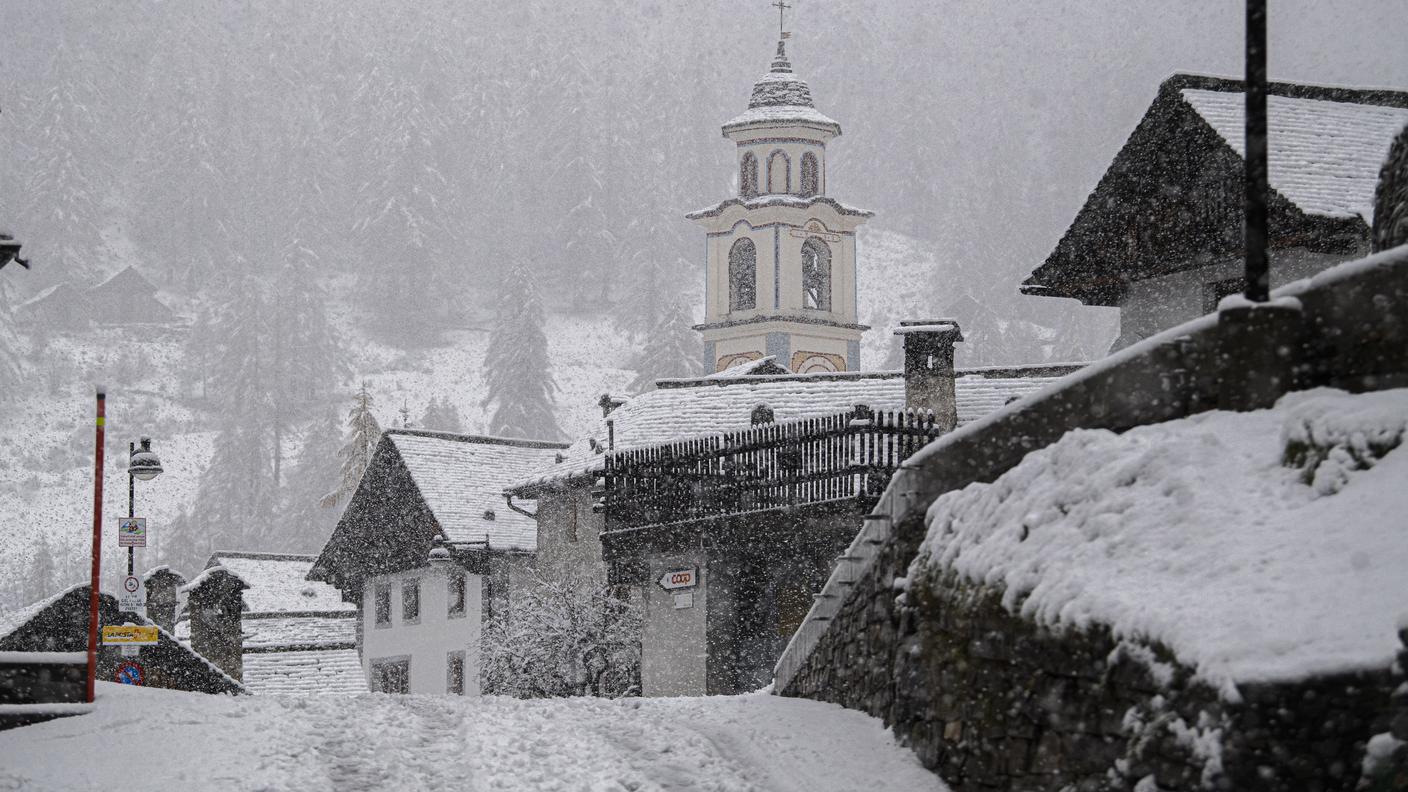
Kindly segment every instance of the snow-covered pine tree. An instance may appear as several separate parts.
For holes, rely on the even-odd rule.
[[[699,373],[703,355],[703,349],[699,334],[693,328],[689,308],[678,298],[666,302],[654,328],[645,335],[632,364],[637,373],[630,386],[636,393],[652,389],[656,380],[661,378],[691,376]]]
[[[338,454],[341,459],[341,470],[337,489],[325,495],[320,504],[326,508],[347,504],[354,494],[369,463],[383,432],[372,411],[374,401],[364,381],[348,414],[346,439]]]
[[[513,267],[501,291],[496,319],[484,363],[487,391],[483,406],[494,406],[489,426],[490,433],[494,435],[546,439],[557,439],[563,435],[554,415],[556,386],[549,364],[544,326],[544,314],[533,277],[527,267],[519,263]]]
[[[433,398],[429,403],[419,423],[420,427],[428,430],[458,433],[463,433],[463,422],[459,412],[447,396]]]
[[[341,424],[336,414],[330,411],[315,420],[305,433],[296,461],[288,473],[286,485],[281,492],[279,515],[280,534],[277,538],[278,547],[289,552],[317,552],[337,523],[342,510],[321,505],[325,497],[338,489],[341,473],[338,459],[342,443]]]

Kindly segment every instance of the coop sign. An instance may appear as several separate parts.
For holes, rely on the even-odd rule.
[[[157,626],[121,625],[123,626],[110,625],[102,627],[102,644],[107,645],[157,645],[159,632]]]
[[[698,567],[693,567],[668,570],[662,575],[657,582],[664,590],[669,591],[696,587],[698,583]]]

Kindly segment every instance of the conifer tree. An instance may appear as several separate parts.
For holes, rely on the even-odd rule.
[[[281,532],[278,543],[281,548],[290,552],[316,552],[331,533],[340,516],[340,510],[321,505],[325,495],[338,489],[340,478],[339,454],[341,447],[341,425],[335,413],[329,412],[314,422],[306,432],[295,463],[289,473],[286,486],[281,494],[280,519]]]
[[[368,385],[364,382],[348,414],[346,440],[338,454],[342,460],[340,480],[337,489],[325,496],[321,503],[325,508],[348,503],[358,487],[382,434],[381,428],[372,412],[374,401],[368,389]]]
[[[630,387],[637,392],[653,389],[655,380],[662,378],[691,376],[699,373],[703,350],[699,335],[693,328],[689,310],[679,299],[668,301],[655,326],[644,338],[639,352],[631,363],[637,374]]]
[[[496,320],[484,364],[488,393],[482,405],[494,407],[488,431],[493,435],[553,439],[563,436],[554,416],[556,386],[548,363],[547,340],[543,329],[544,314],[534,281],[528,269],[520,264],[513,267],[501,292]]]
[[[436,397],[430,401],[423,416],[419,422],[419,426],[428,430],[458,433],[463,433],[463,421],[458,411],[448,397]]]

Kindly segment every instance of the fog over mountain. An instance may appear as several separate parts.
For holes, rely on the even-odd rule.
[[[299,516],[300,538],[246,532],[252,518],[285,525],[337,481],[337,460],[307,457],[338,442],[315,429],[340,423],[361,380],[372,378],[382,423],[411,422],[434,396],[465,414],[467,431],[490,430],[476,369],[507,273],[522,266],[549,315],[547,346],[560,385],[558,422],[569,435],[600,392],[651,379],[638,349],[670,313],[698,307],[703,288],[703,234],[682,216],[734,193],[734,151],[718,127],[742,110],[777,45],[778,17],[766,2],[561,1],[463,2],[128,0],[0,0],[0,228],[14,232],[35,269],[0,271],[0,387],[9,404],[0,434],[47,464],[0,469],[0,509],[44,505],[34,517],[57,547],[80,543],[82,498],[58,507],[53,492],[73,493],[91,462],[90,386],[99,377],[147,401],[114,402],[114,411],[190,453],[185,483],[164,502],[171,522],[190,512],[236,528],[203,527],[202,553],[221,538],[306,550],[326,523]],[[1048,254],[1167,76],[1178,70],[1237,76],[1242,70],[1242,9],[1232,3],[1100,2],[993,3],[985,0],[793,0],[788,54],[821,109],[845,131],[829,150],[827,193],[877,213],[860,245],[862,320],[876,325],[863,365],[883,366],[890,323],[965,305],[962,365],[1087,359],[1103,353],[1115,331],[1112,311],[1018,295],[1017,284]],[[1271,8],[1271,78],[1359,86],[1408,87],[1401,2],[1294,0]],[[160,339],[102,333],[57,344],[45,331],[15,329],[9,312],[50,286],[90,287],[135,264],[182,320]],[[213,459],[240,475],[196,478]]]

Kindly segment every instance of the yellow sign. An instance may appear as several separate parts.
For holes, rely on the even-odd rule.
[[[157,645],[159,632],[156,626],[109,626],[102,627],[102,644],[107,645]]]

